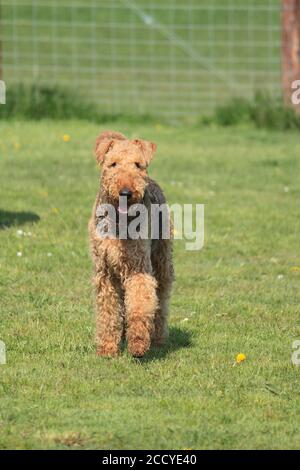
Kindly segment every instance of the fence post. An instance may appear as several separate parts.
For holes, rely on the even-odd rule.
[[[296,80],[300,80],[300,0],[282,0],[282,80],[283,96],[285,104],[289,106],[292,104],[291,97],[293,92],[292,87],[292,82]],[[300,112],[300,105],[294,106],[298,114]]]

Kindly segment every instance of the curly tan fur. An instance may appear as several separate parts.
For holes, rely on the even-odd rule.
[[[152,203],[161,204],[166,202],[161,188],[147,176],[147,168],[156,149],[156,144],[138,139],[130,140],[120,133],[108,131],[101,134],[96,141],[95,152],[97,161],[102,167],[102,172],[99,191],[97,195],[89,225],[90,242],[94,267],[94,282],[96,293],[96,330],[97,352],[98,356],[116,356],[119,352],[122,339],[126,334],[129,352],[134,356],[139,357],[143,356],[152,344],[162,345],[167,337],[168,304],[173,280],[172,247],[172,239],[145,240],[141,239],[135,240],[109,239],[101,238],[97,231],[98,217],[96,212],[99,204],[108,203],[118,206],[120,192],[124,187],[132,192],[131,203],[142,203],[149,207]]]

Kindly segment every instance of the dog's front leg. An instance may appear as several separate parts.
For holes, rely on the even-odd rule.
[[[158,303],[156,291],[157,285],[155,278],[152,275],[144,273],[136,273],[127,278],[125,282],[125,304],[127,327],[127,331],[128,349],[131,354],[136,357],[140,357],[144,355],[150,346],[154,323],[155,314]]]
[[[102,356],[115,356],[118,354],[123,331],[123,319],[121,309],[119,289],[115,282],[109,277],[104,275],[95,278],[96,289],[96,331],[97,351],[97,355]]]

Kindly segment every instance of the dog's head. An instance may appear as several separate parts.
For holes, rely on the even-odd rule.
[[[107,202],[111,203],[120,210],[119,205],[119,197],[126,197],[128,206],[133,204],[142,202],[147,182],[147,168],[151,161],[156,148],[156,144],[150,142],[138,139],[130,140],[120,133],[107,131],[101,134],[96,141],[95,151],[97,162],[102,166],[101,190]]]

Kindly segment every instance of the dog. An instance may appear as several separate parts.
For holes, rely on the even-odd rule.
[[[96,295],[96,339],[98,356],[114,357],[120,353],[122,339],[126,338],[129,353],[135,357],[142,357],[149,349],[151,345],[160,346],[164,344],[168,335],[168,306],[174,275],[172,256],[172,246],[173,232],[172,225],[168,212],[169,236],[162,237],[160,232],[157,238],[134,238],[107,237],[99,232],[98,225],[104,221],[109,225],[111,221],[107,211],[99,215],[98,207],[109,205],[115,209],[118,219],[137,203],[150,210],[152,205],[166,204],[166,199],[159,185],[148,176],[147,169],[156,150],[154,143],[138,139],[129,140],[119,132],[105,131],[96,140],[95,151],[96,159],[101,168],[100,186],[89,223],[89,236],[94,269],[93,281]],[[121,211],[120,198],[126,199],[127,209]]]

